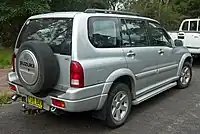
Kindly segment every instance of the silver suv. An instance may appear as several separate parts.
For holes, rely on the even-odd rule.
[[[163,27],[155,20],[133,13],[93,9],[88,9],[84,12],[64,12],[50,13],[31,16],[24,24],[18,36],[12,58],[13,64],[13,69],[8,75],[8,82],[11,88],[16,93],[12,98],[23,97],[25,104],[34,106],[41,109],[53,112],[58,110],[71,112],[94,111],[94,116],[105,121],[109,127],[115,128],[123,125],[126,121],[131,110],[132,105],[136,105],[164,91],[176,86],[182,89],[189,86],[192,76],[192,57],[187,48],[183,47],[181,41],[177,40],[173,41]]]

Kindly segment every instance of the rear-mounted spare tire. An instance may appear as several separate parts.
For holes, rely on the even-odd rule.
[[[20,81],[24,88],[28,91],[34,94],[45,93],[43,92],[48,92],[55,86],[57,82],[59,77],[60,71],[59,65],[57,59],[49,45],[39,41],[27,41],[22,44],[17,53],[16,58],[16,71],[18,75]]]

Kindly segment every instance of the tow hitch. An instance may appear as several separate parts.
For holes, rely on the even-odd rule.
[[[64,114],[64,111],[58,109],[54,107],[51,107],[50,111],[54,114],[59,116],[60,115]]]

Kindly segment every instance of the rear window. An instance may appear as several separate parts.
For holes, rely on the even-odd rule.
[[[17,43],[17,48],[19,48],[21,44],[25,42],[30,40],[34,40],[41,41],[48,44],[52,49],[54,53],[64,54],[67,55],[71,55],[72,34],[72,31],[73,19],[69,18],[65,19],[67,18],[62,19],[60,18],[55,18],[49,19],[51,18],[46,18],[44,19],[36,19],[27,21],[25,25],[22,30],[21,34]]]

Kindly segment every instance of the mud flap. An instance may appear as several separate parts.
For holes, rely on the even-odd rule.
[[[92,115],[92,117],[93,117],[100,120],[106,120],[107,110],[107,101],[106,101],[102,109],[98,110],[99,111],[94,111]]]

